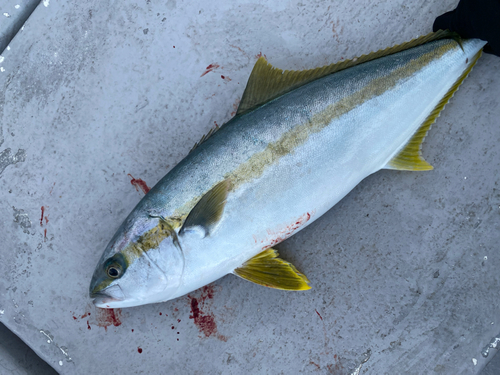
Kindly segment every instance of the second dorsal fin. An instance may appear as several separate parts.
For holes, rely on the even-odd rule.
[[[354,58],[325,66],[307,70],[295,71],[278,69],[269,64],[264,57],[260,57],[256,63],[249,78],[236,115],[240,115],[250,111],[274,99],[310,82],[328,75],[351,67],[366,62],[402,51],[430,42],[440,39],[448,38],[452,38],[461,43],[456,34],[446,30],[439,30],[439,31],[422,36],[401,44]]]

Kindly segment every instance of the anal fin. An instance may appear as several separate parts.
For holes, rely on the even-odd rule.
[[[482,51],[479,51],[474,57],[469,65],[462,74],[444,96],[401,151],[393,158],[388,163],[383,169],[389,169],[413,171],[422,171],[431,170],[434,168],[422,157],[421,150],[421,146],[427,134],[432,125],[436,120],[440,113],[451,98],[468,75],[481,55]]]
[[[274,248],[269,248],[246,262],[240,267],[235,269],[233,273],[242,278],[260,285],[283,290],[292,290],[297,291],[310,289],[309,282],[306,276],[301,273],[290,263],[278,258],[278,253]]]

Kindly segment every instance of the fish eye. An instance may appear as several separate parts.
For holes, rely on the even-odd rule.
[[[127,268],[127,265],[123,256],[121,253],[117,253],[106,261],[103,266],[103,270],[108,277],[113,279],[117,279],[123,276]]]
[[[112,278],[118,278],[121,274],[121,268],[117,265],[111,264],[113,265],[109,265],[106,270],[107,275]]]

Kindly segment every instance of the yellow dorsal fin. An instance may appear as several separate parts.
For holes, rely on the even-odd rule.
[[[411,48],[436,40],[446,38],[452,38],[458,41],[457,34],[446,31],[440,30],[434,33],[431,33],[401,44],[354,58],[329,65],[313,69],[298,71],[282,70],[274,67],[266,61],[265,57],[260,57],[256,63],[249,78],[236,115],[240,115],[250,111],[282,95],[308,83],[325,76],[351,67],[366,62]]]
[[[468,75],[481,55],[482,51],[479,51],[474,57],[467,68],[444,96],[422,124],[406,145],[384,168],[389,169],[416,171],[433,170],[433,167],[422,157],[421,150],[421,146],[431,126],[436,120],[440,113],[451,98]]]
[[[234,274],[244,279],[260,285],[283,290],[310,290],[309,281],[306,276],[301,273],[290,263],[278,258],[278,251],[272,248],[269,248],[246,262],[240,267],[233,271]]]

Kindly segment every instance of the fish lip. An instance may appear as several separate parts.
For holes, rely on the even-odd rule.
[[[91,291],[90,294],[90,298],[92,298],[95,305],[100,304],[107,304],[107,303],[123,301],[125,297],[124,294],[119,285],[114,285],[97,292]]]
[[[110,304],[122,301],[121,299],[115,298],[108,295],[104,293],[98,293],[93,293],[90,298],[93,298],[92,302],[96,307],[105,308],[110,308]]]

